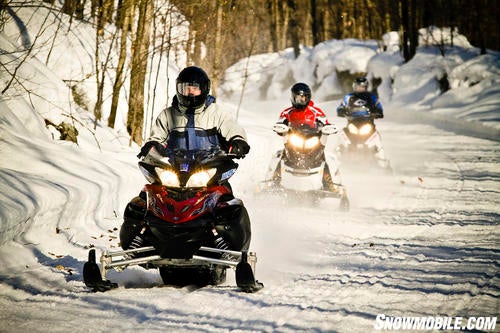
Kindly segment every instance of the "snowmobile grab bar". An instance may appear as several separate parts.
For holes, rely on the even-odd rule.
[[[137,248],[126,250],[115,251],[109,252],[103,252],[103,255],[106,255],[107,257],[122,256],[131,253],[139,253],[143,252],[152,251],[156,249],[152,246],[148,246],[146,247]]]
[[[206,247],[200,247],[198,251],[213,252],[211,253],[227,254],[233,257],[234,260],[217,259],[198,255],[193,255],[191,259],[173,259],[163,258],[159,255],[155,255],[144,257],[129,259],[122,259],[113,261],[113,257],[122,256],[133,253],[141,253],[155,250],[154,246],[147,246],[147,247],[125,250],[107,252],[107,251],[102,252],[100,260],[101,264],[101,276],[103,280],[106,280],[107,271],[113,268],[120,270],[131,265],[137,265],[151,263],[162,263],[163,261],[166,263],[172,262],[180,260],[187,264],[193,261],[199,261],[219,265],[224,265],[232,267],[236,267],[240,261],[239,259],[244,256],[243,252]],[[255,256],[252,252],[250,254],[251,259]],[[252,267],[256,264],[252,263]]]
[[[148,246],[146,247],[137,248],[133,249],[116,251],[108,252],[103,252],[103,256],[108,257],[122,256],[131,253],[139,253],[151,251],[153,251],[156,249],[152,246]],[[207,247],[202,246],[198,249],[201,251],[224,254],[229,254],[233,256],[239,257],[243,256],[241,251],[237,251]]]
[[[163,258],[159,255],[153,255],[145,257],[127,259],[126,254],[146,252],[154,250],[151,246],[139,248],[121,251],[103,252],[100,259],[101,267],[97,265],[96,260],[95,249],[90,249],[88,259],[83,268],[83,276],[84,282],[87,287],[92,288],[94,292],[98,291],[102,292],[117,288],[118,284],[107,280],[106,276],[109,269],[113,268],[117,271],[121,271],[130,265],[153,264],[154,266],[173,265],[197,265],[201,262],[216,265],[221,265],[234,268],[236,283],[239,289],[244,292],[253,293],[263,288],[263,284],[254,278],[255,266],[257,259],[255,252],[225,250],[221,249],[206,247],[200,247],[198,250],[208,252],[217,253],[221,253],[221,259],[206,257],[194,254],[191,258],[184,259],[170,258]],[[117,256],[126,256],[123,259],[112,260]]]
[[[228,250],[215,248],[205,247],[203,246],[198,249],[201,251],[212,252],[214,253],[229,254],[233,256],[241,257],[243,252],[239,251]]]
[[[101,256],[101,261],[102,267],[108,269],[122,266],[137,265],[153,261],[159,260],[162,258],[158,255],[144,257],[133,259],[120,260],[113,262],[112,260],[107,259],[112,257],[110,256],[106,256],[103,254],[102,258]]]
[[[233,261],[225,260],[218,259],[205,257],[201,256],[193,255],[192,259],[195,260],[202,261],[215,264],[232,266],[235,267],[237,266],[238,262]]]

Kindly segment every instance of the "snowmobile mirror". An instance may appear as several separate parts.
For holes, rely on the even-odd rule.
[[[273,131],[279,134],[284,134],[288,132],[289,131],[289,127],[287,125],[278,123],[273,126]]]
[[[327,135],[336,134],[338,131],[336,127],[337,126],[331,125],[324,125],[321,130],[322,134]]]

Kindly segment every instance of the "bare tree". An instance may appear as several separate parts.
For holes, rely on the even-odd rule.
[[[62,12],[69,15],[71,20],[74,13],[76,9],[76,0],[64,0],[62,8]]]
[[[180,11],[189,25],[189,40],[181,42],[186,52],[188,65],[194,64],[204,67],[212,78],[213,84],[212,94],[216,94],[225,69],[241,59],[257,53],[282,50],[292,46],[296,57],[300,55],[300,45],[313,46],[325,40],[337,38],[379,39],[387,30],[403,32],[403,48],[405,59],[409,60],[415,54],[418,44],[418,28],[431,26],[458,28],[475,45],[480,46],[483,53],[489,48],[499,49],[500,40],[498,14],[498,0],[437,0],[433,1],[417,0],[266,0],[170,0]],[[147,77],[148,62],[152,57],[169,58],[169,49],[178,41],[172,41],[170,30],[176,25],[159,14],[155,25],[158,31],[157,43],[150,54],[151,22],[154,10],[152,0],[62,0],[58,2],[63,6],[51,6],[53,0],[33,3],[0,0],[0,28],[15,6],[43,6],[53,11],[60,9],[77,19],[82,18],[84,5],[90,1],[91,15],[96,23],[96,47],[95,60],[97,88],[96,104],[94,109],[96,121],[101,118],[104,84],[107,73],[111,67],[111,47],[106,55],[102,41],[112,42],[119,37],[119,51],[108,125],[114,128],[120,94],[123,90],[125,75],[130,68],[129,107],[127,127],[133,141],[140,143],[140,136],[147,124],[143,124],[145,107],[152,112],[145,118],[152,118],[159,78],[160,62],[150,63],[150,72],[157,76]],[[3,92],[18,82],[16,68],[8,67],[11,78]],[[104,30],[105,24],[115,24],[119,31],[116,35]],[[153,91],[145,100],[145,80],[150,80]],[[24,39],[27,51],[32,42]],[[21,66],[25,53],[19,57]],[[250,74],[245,67],[245,78]],[[130,45],[131,56],[126,55]],[[51,55],[49,47],[47,64]]]
[[[144,114],[144,91],[149,48],[152,17],[154,9],[152,1],[146,0],[140,0],[138,7],[138,18],[136,32],[132,43],[133,51],[131,61],[130,94],[129,103],[129,108],[127,122],[127,129],[131,137],[131,141],[142,144],[142,133]]]
[[[223,32],[223,12],[224,8],[222,4],[217,0],[216,7],[216,18],[215,22],[216,30],[215,28],[214,49],[214,58],[212,72],[212,93],[216,96],[219,79],[222,73],[223,69],[221,65],[224,39]]]
[[[251,42],[250,47],[248,50],[248,55],[246,59],[246,63],[244,69],[243,80],[243,84],[242,84],[240,97],[236,113],[236,119],[238,119],[239,113],[242,103],[249,74],[248,71],[249,67],[250,57],[252,55],[254,44],[255,46],[258,34],[257,35],[258,31],[254,30],[254,34],[251,37]]]
[[[62,18],[59,17],[61,13],[62,15],[62,11],[58,12],[60,13],[55,14],[55,17],[58,18],[57,21],[58,26],[56,30],[52,39],[51,45],[47,54],[45,64],[48,65],[54,46],[56,42],[58,33],[60,32],[60,28],[62,24],[63,21]],[[71,19],[70,22],[68,29],[69,30],[71,26]]]
[[[97,122],[101,119],[102,113],[103,96],[104,86],[104,66],[101,62],[100,57],[100,45],[104,35],[104,11],[101,0],[97,8],[96,23],[96,27],[95,46],[94,55],[96,80],[97,90],[96,102],[94,108],[94,115],[95,119],[94,126],[94,130],[97,126]]]
[[[24,43],[25,49],[21,52],[25,54],[20,57],[19,61],[16,60],[16,67],[12,71],[7,68],[6,64],[0,63],[1,67],[11,76],[5,87],[0,91],[0,96],[6,93],[14,82],[17,82],[21,84],[17,76],[17,73],[31,55],[34,49],[37,42],[42,35],[45,29],[46,24],[49,16],[53,14],[49,11],[45,17],[43,21],[40,26],[40,30],[37,32],[33,41]],[[7,6],[6,8],[9,12],[11,16],[15,16],[17,17],[15,13],[12,9]]]
[[[311,25],[312,41],[313,45],[319,44],[323,39],[322,32],[320,25],[322,25],[322,21],[320,18],[321,14],[317,7],[318,7],[318,1],[316,0],[310,0],[311,18]]]
[[[124,80],[124,70],[127,54],[127,43],[129,27],[132,13],[134,13],[132,0],[123,0],[118,9],[120,14],[117,23],[120,34],[120,47],[118,61],[115,78],[113,85],[112,99],[111,104],[110,114],[108,118],[108,127],[114,128],[120,93]]]
[[[297,8],[296,1],[294,0],[288,0],[287,3],[289,9],[291,13],[289,25],[289,30],[291,38],[291,41],[294,52],[295,57],[297,58],[300,54],[300,48],[299,29],[297,20],[298,18]]]
[[[173,7],[167,0],[165,3],[159,4],[157,9],[155,11],[153,29],[153,52],[150,56],[151,59],[157,58],[156,68],[154,68],[154,62],[151,60],[149,72],[151,76],[154,74],[154,79],[150,78],[150,82],[152,81],[152,88],[149,84],[147,103],[147,111],[148,117],[145,117],[144,137],[148,136],[151,130],[154,120],[156,100],[158,85],[161,73],[161,65],[165,63],[167,75],[166,76],[167,81],[166,86],[168,87],[168,66],[170,58],[171,36],[172,23],[171,22]],[[168,88],[167,91],[166,98],[168,104]],[[156,40],[158,35],[160,36],[159,41]],[[159,50],[159,54],[155,54],[157,50]],[[156,45],[157,41],[160,44]]]
[[[280,27],[279,22],[279,13],[278,8],[279,0],[272,0],[267,3],[268,8],[269,24],[269,29],[271,33],[271,39],[272,51],[276,53],[279,49],[279,35],[280,35],[279,31]]]
[[[416,51],[418,44],[418,34],[417,19],[417,15],[416,4],[417,0],[409,0],[410,2],[410,14],[409,35],[409,40],[410,42],[409,49],[411,59],[416,53]]]
[[[0,31],[3,31],[3,29],[6,19],[6,12],[8,4],[8,0],[0,0]]]
[[[409,17],[408,0],[400,0],[401,2],[401,8],[402,14],[401,12],[403,31],[403,53],[405,60],[405,61],[409,61],[411,58],[409,46],[409,39],[410,41],[409,34],[409,25],[410,25],[409,21]]]

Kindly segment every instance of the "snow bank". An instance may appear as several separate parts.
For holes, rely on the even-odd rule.
[[[471,46],[467,40],[455,30],[432,27],[420,30],[420,45],[415,56],[406,64],[399,51],[399,38],[397,32],[389,32],[383,36],[383,42],[350,39],[325,41],[312,48],[302,48],[302,55],[295,60],[291,49],[278,53],[254,56],[249,59],[243,59],[228,70],[224,82],[220,87],[219,94],[228,98],[240,98],[242,74],[247,63],[253,74],[247,77],[245,98],[256,99],[283,99],[285,105],[288,101],[289,89],[295,82],[301,81],[310,84],[313,89],[313,99],[318,103],[341,99],[341,95],[347,93],[351,84],[338,75],[344,72],[352,74],[366,74],[371,81],[382,80],[375,90],[388,113],[423,111],[436,115],[433,119],[449,117],[472,124],[469,129],[488,128],[500,129],[500,118],[494,114],[500,109],[500,99],[497,88],[500,77],[500,57],[498,52],[491,51],[486,55],[480,55],[479,49]],[[439,123],[447,123],[443,118]],[[495,130],[486,132],[499,133]]]

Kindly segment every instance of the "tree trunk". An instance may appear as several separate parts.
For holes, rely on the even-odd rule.
[[[100,0],[97,8],[96,19],[96,25],[95,48],[95,65],[96,79],[97,93],[96,102],[94,108],[94,115],[95,119],[94,126],[94,130],[97,126],[97,121],[101,120],[102,114],[103,95],[103,91],[104,85],[101,79],[101,62],[99,50],[100,40],[104,34],[104,24],[102,16],[103,11],[102,4],[102,0]]]
[[[283,2],[279,2],[279,7],[280,27],[281,27],[279,31],[278,38],[280,38],[279,43],[279,50],[282,50],[289,46],[288,42],[289,38],[288,39],[289,34],[287,33],[289,29],[290,14],[290,10],[288,5],[287,4]]]
[[[477,30],[476,34],[478,38],[480,50],[481,50],[481,54],[486,54],[486,47],[484,33],[483,29],[484,25],[481,18],[483,17],[482,8],[481,3],[482,5],[482,1],[474,1],[475,12],[477,20]],[[498,35],[497,33],[497,37],[498,39]]]
[[[410,2],[410,31],[409,29],[410,35],[410,45],[409,49],[410,57],[411,59],[416,54],[416,50],[418,45],[418,35],[417,18],[416,1],[418,0],[409,0]]]
[[[311,12],[311,20],[312,18],[311,26],[312,40],[312,44],[315,45],[319,44],[322,40],[320,25],[320,21],[317,9],[317,1],[315,0],[310,0]]]
[[[214,44],[214,59],[213,63],[212,84],[212,93],[215,97],[218,86],[218,82],[222,72],[221,67],[222,58],[223,38],[223,5],[217,0],[216,9],[216,26]]]
[[[113,23],[114,4],[114,0],[102,0],[103,2],[103,18],[104,22],[109,23]]]
[[[128,27],[132,13],[131,8],[131,0],[123,0],[121,5],[119,8],[119,13],[120,13],[118,21],[121,35],[120,40],[120,50],[115,80],[113,86],[112,98],[110,115],[108,119],[108,127],[114,128],[119,100],[120,92],[123,82],[124,78],[123,73],[126,60],[127,52],[127,45]]]
[[[406,63],[407,62],[411,59],[409,48],[409,25],[408,4],[408,0],[401,0],[402,21],[403,31],[403,55]]]
[[[127,130],[131,137],[131,141],[133,141],[140,145],[142,144],[142,134],[144,114],[144,92],[148,55],[148,51],[150,43],[150,36],[151,24],[153,13],[153,3],[148,0],[140,0],[139,5],[139,15],[135,37],[133,41],[133,48],[130,83],[130,90],[129,107],[127,123]]]
[[[75,9],[75,17],[79,20],[83,20],[84,18],[84,12],[85,4],[86,0],[77,0],[76,6]]]
[[[278,52],[279,50],[279,16],[280,14],[278,10],[278,0],[273,0],[268,2],[269,23],[271,43],[272,47],[272,52]]]
[[[73,16],[74,13],[76,8],[76,1],[74,0],[64,0],[63,6],[62,8],[62,12],[71,16]]]
[[[368,36],[374,36],[374,29],[373,22],[375,14],[373,10],[373,8],[369,0],[365,0],[365,12],[366,14],[362,16],[366,17],[366,23],[368,32]]]
[[[290,13],[291,13],[290,18],[289,30],[291,38],[292,45],[294,52],[295,58],[298,58],[300,54],[300,43],[298,27],[297,20],[297,7],[295,1],[296,0],[288,0],[287,2]]]

